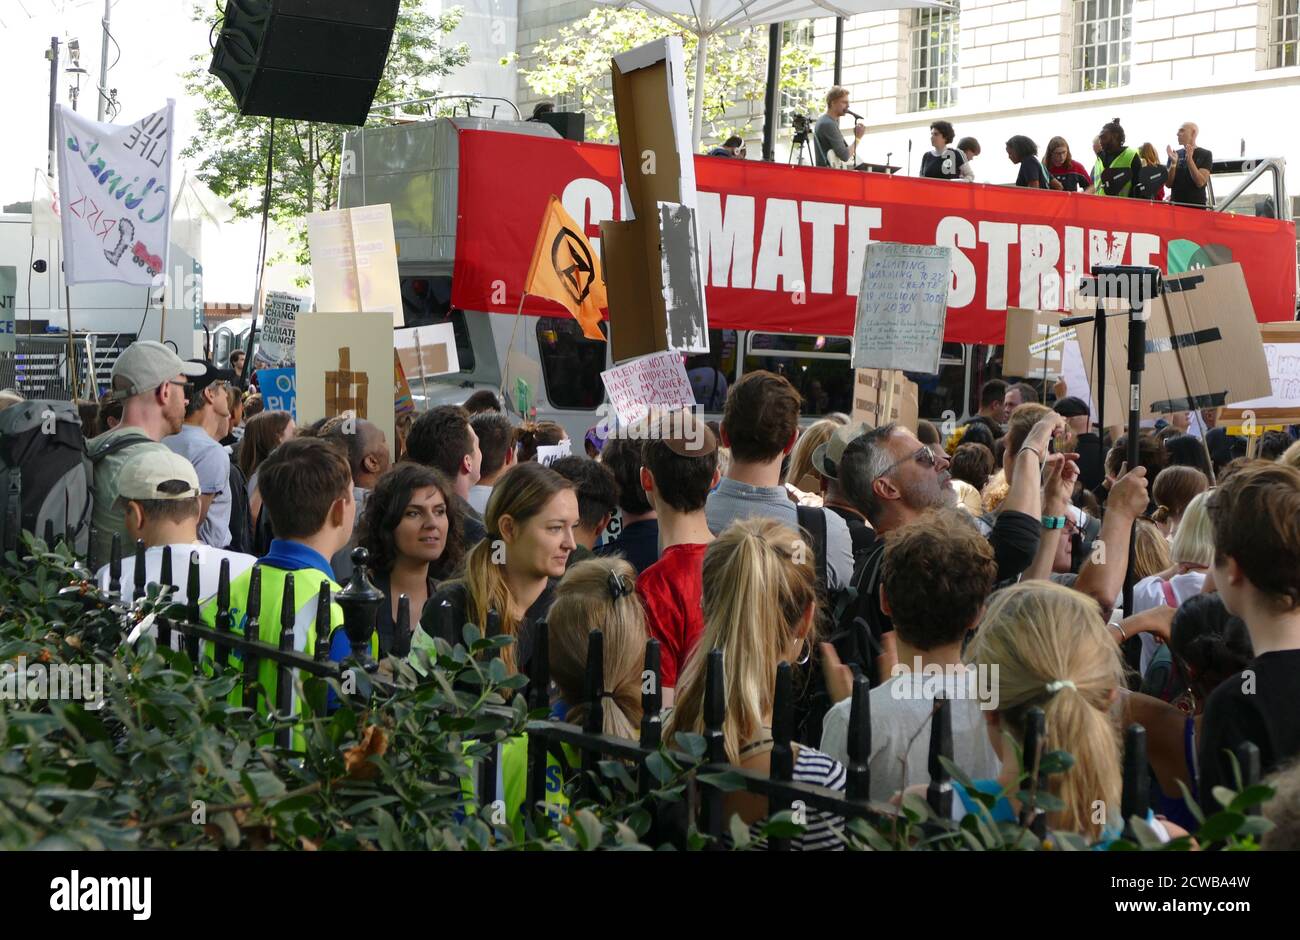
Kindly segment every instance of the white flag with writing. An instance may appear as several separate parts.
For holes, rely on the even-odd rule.
[[[65,279],[67,284],[121,282],[147,287],[164,272],[169,246],[174,101],[169,99],[165,107],[129,125],[102,124],[82,117],[64,106],[59,106],[57,145]]]

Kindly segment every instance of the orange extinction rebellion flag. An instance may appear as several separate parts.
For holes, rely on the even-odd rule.
[[[608,306],[605,287],[598,259],[582,229],[567,212],[558,198],[552,193],[541,225],[524,286],[524,293],[549,299],[563,305],[580,324],[584,335],[590,339],[604,341],[605,337],[600,330],[601,309]]]

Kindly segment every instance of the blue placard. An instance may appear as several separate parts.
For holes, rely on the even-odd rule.
[[[257,371],[258,384],[263,398],[263,410],[268,411],[276,410],[289,411],[296,423],[296,368],[266,369]]]

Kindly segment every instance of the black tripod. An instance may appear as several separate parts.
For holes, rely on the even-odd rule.
[[[1141,375],[1145,368],[1146,344],[1146,321],[1144,314],[1146,303],[1164,292],[1161,271],[1153,266],[1093,266],[1091,276],[1080,283],[1080,291],[1095,296],[1096,306],[1094,314],[1062,318],[1061,328],[1091,321],[1095,323],[1096,377],[1092,385],[1096,397],[1099,428],[1104,431],[1106,336],[1106,318],[1113,316],[1128,316],[1128,345],[1129,395],[1126,461],[1130,471],[1139,464],[1138,436],[1141,416]],[[1130,535],[1128,559],[1123,591],[1123,611],[1125,616],[1131,616],[1136,554],[1136,523]],[[1128,303],[1128,311],[1107,313],[1106,300],[1122,300]]]

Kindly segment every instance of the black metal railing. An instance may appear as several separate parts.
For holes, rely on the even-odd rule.
[[[707,652],[703,709],[704,755],[699,757],[664,747],[659,641],[651,639],[646,644],[642,689],[642,714],[637,741],[604,734],[604,635],[596,629],[589,634],[584,690],[587,709],[582,725],[550,720],[528,720],[528,763],[525,805],[516,808],[543,830],[548,824],[544,804],[548,753],[564,744],[580,751],[581,793],[594,798],[599,761],[610,758],[634,766],[638,796],[647,798],[661,781],[650,768],[651,757],[666,753],[686,772],[687,804],[713,846],[723,846],[727,825],[723,810],[726,789],[732,786],[768,799],[771,813],[800,808],[850,820],[879,821],[898,814],[898,808],[870,800],[871,717],[868,678],[858,674],[853,682],[847,736],[847,782],[844,792],[795,781],[795,699],[791,666],[781,663],[774,678],[773,746],[767,775],[729,764],[725,744],[724,662],[720,649]],[[316,646],[309,652],[295,649],[297,609],[292,572],[285,575],[278,644],[260,640],[261,570],[252,567],[244,629],[237,632],[232,621],[229,560],[221,561],[212,627],[201,622],[201,573],[197,551],[190,554],[184,599],[155,620],[160,644],[187,650],[197,669],[223,670],[242,660],[243,706],[256,710],[265,694],[258,676],[263,661],[276,664],[277,676],[274,710],[277,743],[288,748],[300,716],[291,713],[294,673],[343,682],[348,669],[364,668],[374,688],[389,689],[369,651],[380,604],[386,601],[367,576],[368,552],[361,547],[352,551],[353,574],[347,586],[335,595],[322,583],[315,614]],[[926,802],[939,819],[951,818],[953,790],[949,769],[953,754],[950,700],[936,697],[931,719]],[[1134,723],[1125,730],[1121,811],[1126,836],[1133,837],[1130,819],[1145,818],[1150,808],[1150,772],[1145,728]],[[1041,766],[1046,735],[1042,710],[1028,710],[1021,759],[1029,777],[1020,822],[1041,838],[1046,834],[1046,815],[1034,798],[1047,787],[1048,777]],[[549,627],[544,620],[535,624],[526,695],[530,710],[550,710]],[[479,807],[498,801],[495,748],[475,772]],[[381,656],[409,653],[411,632],[409,598],[401,597],[394,636]],[[346,662],[331,661],[331,599],[340,605],[351,654]],[[114,535],[105,583],[109,599],[123,601],[121,538]],[[1244,788],[1260,780],[1260,756],[1256,745],[1244,741],[1235,748]],[[133,599],[144,596],[149,586],[144,542],[136,542],[132,577]],[[671,813],[655,813],[651,838],[683,844],[684,829],[670,832],[664,823]],[[170,547],[163,548],[158,581],[171,585],[175,561]],[[444,611],[433,628],[453,646],[461,642]],[[774,852],[790,849],[787,838],[770,838],[767,847]],[[499,633],[499,617],[490,616],[485,636]],[[94,571],[93,547],[83,572],[89,580]],[[487,711],[511,717],[511,709],[487,707]],[[54,544],[52,526],[46,525],[46,544]],[[212,656],[201,656],[204,643],[211,644]],[[715,781],[727,770],[728,787]]]

